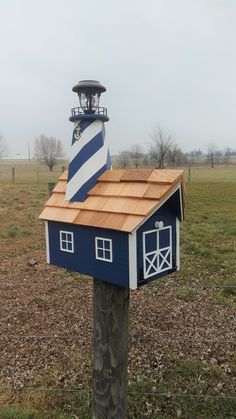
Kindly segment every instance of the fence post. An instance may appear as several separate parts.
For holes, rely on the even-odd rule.
[[[191,178],[191,169],[189,166],[188,173],[188,182],[190,182]]]
[[[65,170],[65,166],[63,164],[62,169],[62,174]]]
[[[48,192],[49,198],[52,194],[53,188],[55,187],[55,183],[48,183]]]
[[[13,166],[12,171],[12,183],[15,183],[15,169]]]
[[[96,279],[94,279],[93,324],[94,349],[93,360],[93,397],[92,401],[93,411],[93,419],[113,418],[114,419],[126,419],[127,415],[127,372],[128,350],[128,319],[129,297],[129,289]]]

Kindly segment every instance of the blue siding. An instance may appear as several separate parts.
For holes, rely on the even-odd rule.
[[[181,207],[182,198],[181,195],[181,189],[179,189],[168,199],[167,203],[168,207],[173,210],[176,215],[180,221],[182,220]]]
[[[138,229],[137,234],[137,265],[138,287],[144,284],[155,280],[167,275],[176,270],[176,215],[170,207],[169,201],[168,201],[159,209]],[[170,226],[172,227],[172,268],[144,279],[144,274],[143,251],[144,253],[143,244],[143,233],[147,231],[155,230],[155,221],[163,221],[165,227]],[[150,235],[150,238],[147,251],[152,251],[154,244],[155,238]],[[167,237],[164,233],[161,238],[161,247],[167,246]]]
[[[119,285],[129,287],[129,274],[128,251],[128,234],[122,232],[105,229],[79,226],[63,223],[48,221],[49,237],[50,263],[57,266],[81,273]],[[101,237],[109,239],[112,239],[112,244],[113,262],[106,262],[101,260],[97,260],[95,254],[95,237]],[[60,250],[60,229],[74,233],[74,253],[68,253]]]

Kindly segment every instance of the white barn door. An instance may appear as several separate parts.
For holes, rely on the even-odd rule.
[[[145,279],[172,268],[172,226],[168,226],[162,228],[144,232],[143,235],[143,255],[144,275],[144,279]]]

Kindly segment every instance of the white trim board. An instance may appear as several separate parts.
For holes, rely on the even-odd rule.
[[[129,240],[129,288],[132,289],[137,289],[137,251],[136,240],[137,242],[136,235],[136,231],[132,233],[130,233],[128,234]]]
[[[177,271],[180,270],[180,223],[178,217],[176,217],[176,261]]]
[[[49,236],[48,221],[45,221],[45,232],[46,248],[46,259],[48,264],[50,264],[50,255],[49,240]]]

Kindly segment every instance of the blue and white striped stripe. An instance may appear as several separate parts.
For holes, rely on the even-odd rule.
[[[75,123],[72,140],[71,153],[68,176],[66,194],[66,200],[71,201],[84,201],[87,197],[87,193],[96,183],[98,177],[106,170],[111,168],[111,162],[108,148],[104,142],[105,138],[105,131],[104,122],[99,120],[89,121],[81,120]]]

